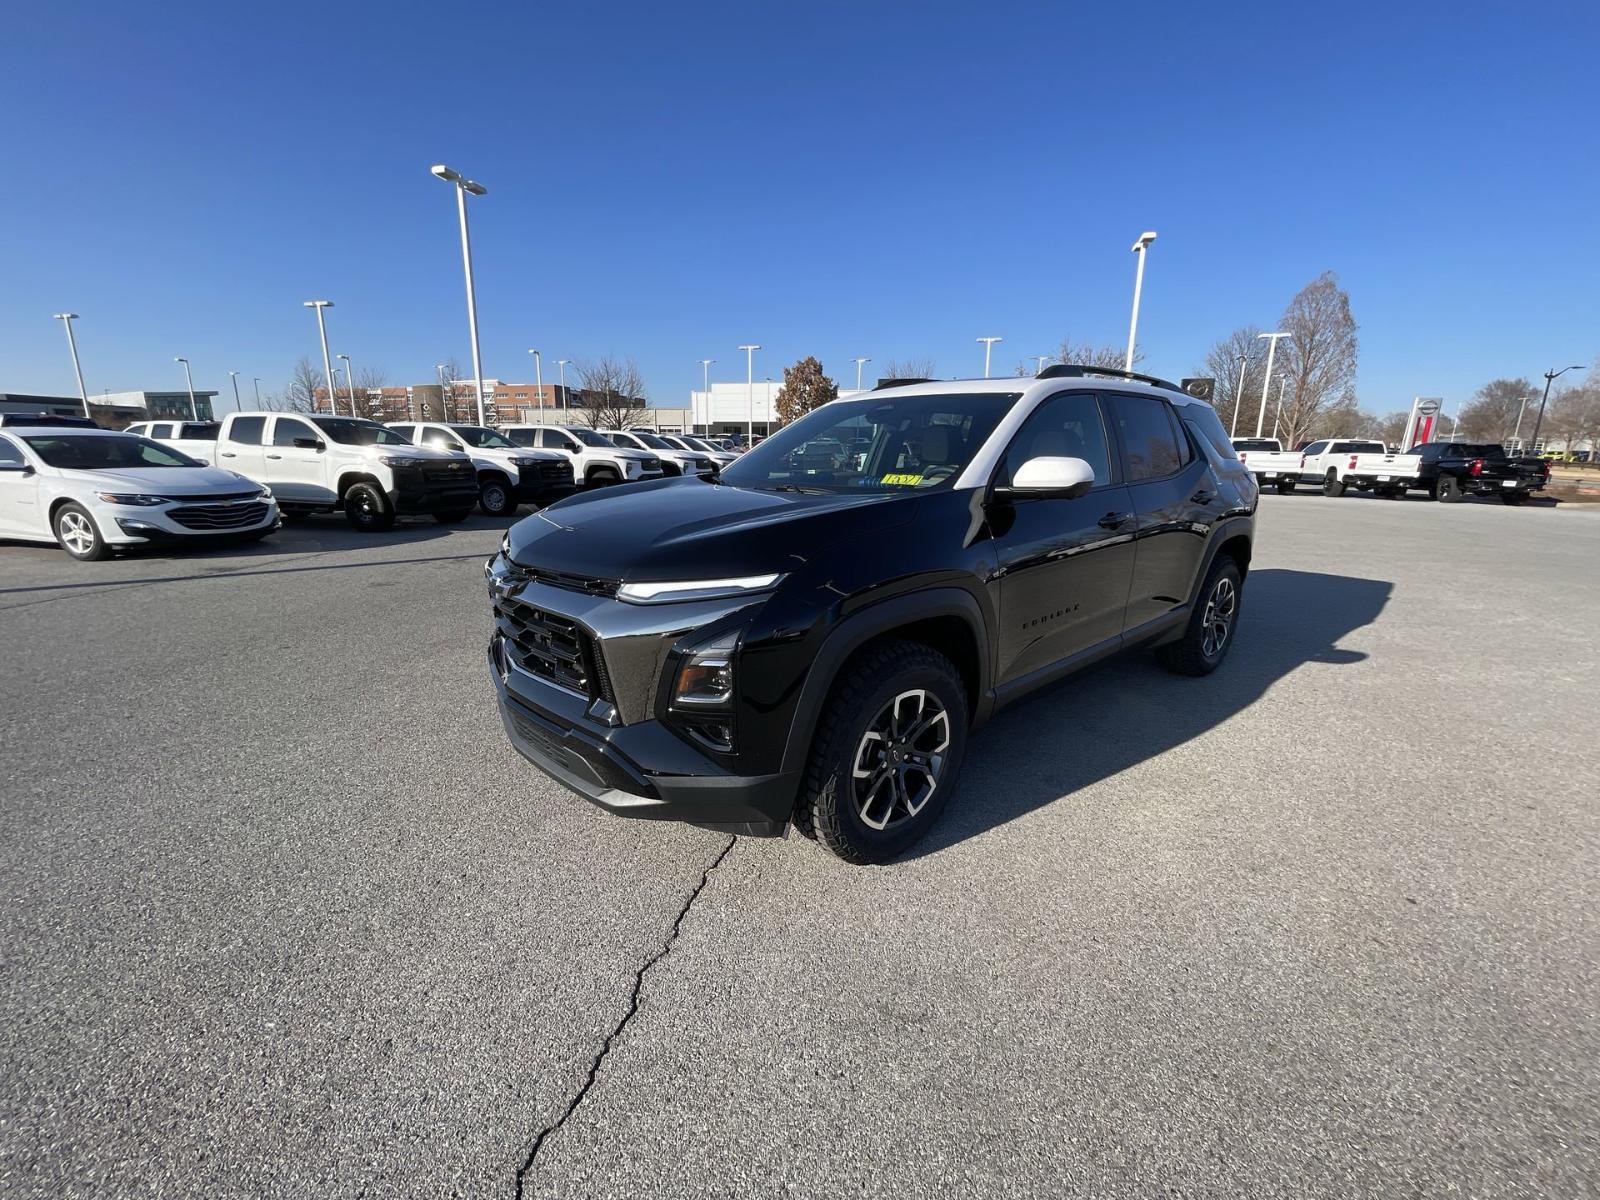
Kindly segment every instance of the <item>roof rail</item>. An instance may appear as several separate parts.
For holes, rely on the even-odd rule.
[[[1036,377],[1042,379],[1050,378],[1104,376],[1138,381],[1175,392],[1184,392],[1180,386],[1170,381],[1150,375],[1115,368],[1073,364],[1055,364],[1043,368]]]
[[[934,382],[932,378],[904,377],[902,378],[880,378],[876,383],[873,390],[876,390]]]

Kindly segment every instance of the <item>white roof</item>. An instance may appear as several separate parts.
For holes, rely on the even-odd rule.
[[[1142,393],[1159,397],[1178,405],[1206,403],[1176,388],[1159,388],[1141,381],[1091,373],[1085,376],[1019,377],[939,380],[874,389],[835,400],[834,404],[844,404],[896,395],[942,395],[957,391],[968,394],[1025,394],[1046,390],[1054,392],[1065,386],[1092,389],[1114,388],[1120,391]]]

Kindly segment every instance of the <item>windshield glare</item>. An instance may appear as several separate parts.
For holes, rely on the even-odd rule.
[[[469,445],[480,448],[517,449],[517,445],[498,432],[484,427],[466,426],[451,426],[452,430]]]
[[[722,483],[755,488],[898,491],[951,486],[1019,396],[1020,392],[899,396],[832,402],[776,432],[721,471]]]
[[[363,446],[380,445],[410,446],[411,442],[401,435],[375,422],[356,418],[314,417],[310,420],[332,440],[342,444]]]
[[[654,434],[642,432],[632,432],[632,436],[644,445],[654,448],[670,450],[674,448],[662,438]]]
[[[108,436],[57,434],[28,436],[24,439],[46,464],[60,469],[81,470],[105,470],[198,467],[205,465],[168,446],[139,436]]]
[[[566,429],[567,433],[576,438],[585,445],[611,448],[616,445],[611,440],[592,430],[580,429]]]

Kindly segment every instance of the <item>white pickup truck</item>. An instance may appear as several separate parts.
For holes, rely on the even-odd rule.
[[[523,448],[498,431],[486,427],[459,423],[424,422],[390,423],[387,427],[422,446],[468,456],[474,464],[480,487],[480,507],[485,514],[497,517],[513,514],[524,502],[540,508],[575,492],[573,468],[566,457],[553,451]]]
[[[653,452],[620,447],[593,430],[577,426],[526,424],[512,424],[499,427],[504,436],[518,446],[557,452],[565,456],[572,464],[575,475],[585,486],[596,487],[658,479],[664,477],[660,457]]]
[[[1382,442],[1362,439],[1324,439],[1309,444],[1301,451],[1300,482],[1320,482],[1325,496],[1340,497],[1350,486],[1391,498],[1402,498],[1407,488],[1414,485],[1421,468],[1420,456],[1391,453]]]
[[[133,423],[124,431],[137,436],[142,436],[171,446],[188,456],[211,466],[216,466],[217,439],[221,422],[205,422],[162,420]]]
[[[1300,478],[1302,456],[1297,452],[1285,451],[1277,438],[1245,438],[1232,439],[1232,445],[1240,461],[1254,476],[1259,488],[1273,487],[1282,494],[1292,492]]]

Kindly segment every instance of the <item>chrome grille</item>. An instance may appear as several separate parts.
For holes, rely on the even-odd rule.
[[[197,530],[225,530],[242,528],[258,524],[264,520],[268,511],[266,503],[259,502],[239,504],[212,504],[188,505],[167,510],[166,515],[175,522],[187,528]]]

